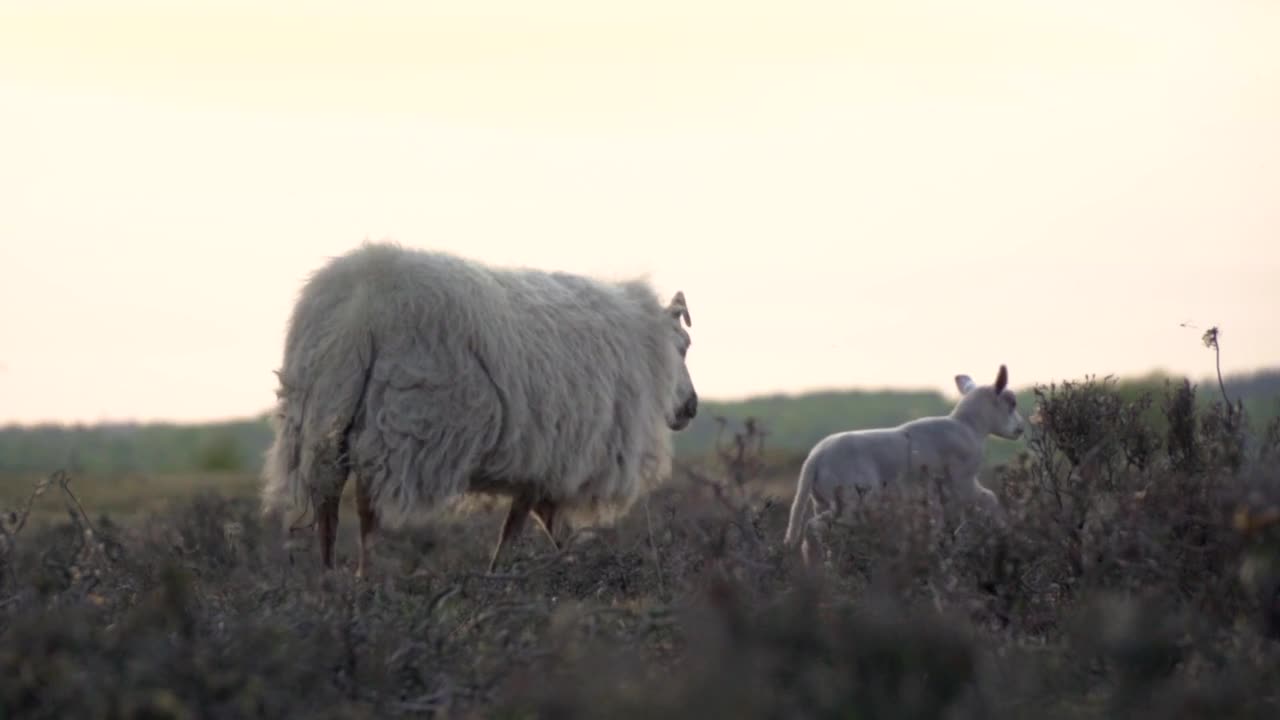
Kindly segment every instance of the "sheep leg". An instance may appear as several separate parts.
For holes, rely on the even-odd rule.
[[[827,554],[828,548],[821,535],[829,531],[831,522],[839,516],[843,503],[835,507],[828,507],[819,511],[803,526],[802,531],[801,553],[803,562],[806,567],[812,567],[818,563],[820,558]]]
[[[982,485],[977,475],[975,473],[969,482],[964,484],[963,488],[970,501],[975,503],[989,514],[992,519],[1002,525],[1008,522],[1007,513],[994,492]]]
[[[369,565],[368,556],[372,540],[372,535],[377,528],[377,518],[368,489],[367,485],[358,478],[356,490],[357,511],[360,523],[360,546],[356,577],[361,578],[365,576]]]
[[[554,522],[557,506],[554,502],[546,499],[541,499],[532,508],[531,512],[557,551],[562,550],[562,544],[557,540],[554,530]]]
[[[320,545],[322,565],[326,570],[333,568],[333,554],[338,522],[340,496],[321,498],[317,508],[318,519],[317,528],[318,540]]]
[[[492,574],[503,549],[522,529],[533,505],[533,501],[526,493],[513,496],[508,514],[502,526],[498,541],[493,551],[487,572]]]
[[[801,542],[801,556],[803,564],[806,568],[810,568],[814,567],[817,561],[815,556],[816,552],[813,546],[814,540],[807,536],[803,536]]]

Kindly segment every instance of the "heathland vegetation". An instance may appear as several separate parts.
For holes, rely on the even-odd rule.
[[[256,473],[272,436],[265,413],[253,418],[206,424],[141,424],[10,426],[0,428],[0,478],[28,478],[61,469],[86,477],[103,478],[220,473]],[[782,462],[797,462],[821,436],[839,430],[893,425],[923,415],[948,413],[955,399],[935,391],[888,390],[835,390],[794,395],[778,394],[733,401],[705,400],[699,415],[688,429],[674,436],[679,457],[688,461],[711,453],[721,429],[717,417],[739,422],[753,417],[767,437],[771,455]],[[1241,401],[1249,416],[1262,423],[1280,414],[1280,373],[1280,369],[1224,378],[1230,398]],[[1114,390],[1119,397],[1132,400],[1145,393],[1158,394],[1178,378],[1156,373],[1140,378],[1114,380]],[[1016,444],[992,443],[989,449],[991,462],[1008,462],[1018,450]],[[1214,400],[1218,391],[1217,379],[1202,380],[1197,397],[1202,406]],[[1033,387],[1019,391],[1020,406],[1028,414],[1035,401]],[[1164,419],[1154,406],[1148,412],[1148,419],[1159,428]]]
[[[1280,373],[1226,379],[1227,403],[1216,378],[1197,387],[1178,378],[1117,382],[1091,377],[1025,391],[1024,411],[1037,419],[1023,443],[994,442],[988,483],[1010,510],[1010,526],[1002,532],[928,482],[900,502],[871,508],[827,537],[833,552],[813,575],[781,546],[792,468],[812,440],[833,429],[886,424],[947,408],[949,399],[927,393],[830,393],[710,405],[684,442],[676,477],[613,530],[583,534],[557,554],[538,533],[525,532],[498,574],[482,573],[502,508],[384,535],[375,546],[371,579],[353,578],[354,528],[349,518],[340,528],[337,572],[321,574],[310,531],[292,534],[261,521],[252,481],[267,435],[259,420],[202,427],[36,428],[4,431],[0,540],[0,717],[77,718],[669,717],[1098,718],[1278,717],[1280,704]]]

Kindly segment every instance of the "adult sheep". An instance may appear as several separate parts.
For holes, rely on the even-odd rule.
[[[612,522],[671,474],[671,431],[683,430],[697,413],[697,395],[684,359],[692,341],[681,323],[692,324],[682,291],[664,307],[647,281],[605,282],[567,273],[490,267],[446,253],[408,249],[392,243],[366,243],[320,268],[306,281],[289,320],[273,422],[275,437],[264,464],[263,512],[298,509],[314,511],[323,568],[332,569],[340,497],[349,474],[355,477],[361,543],[356,576],[365,576],[373,530],[417,524],[437,510],[478,492],[512,500],[488,566],[492,573],[502,551],[532,513],[557,549],[556,520]]]

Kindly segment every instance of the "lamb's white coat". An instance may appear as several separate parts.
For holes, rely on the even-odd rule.
[[[805,535],[831,522],[842,509],[842,499],[850,500],[902,481],[902,477],[929,473],[944,476],[963,499],[980,502],[1002,520],[1005,515],[997,497],[978,480],[988,434],[1014,440],[1022,435],[1026,423],[1016,408],[1016,397],[1007,386],[1008,370],[1001,365],[995,384],[979,386],[967,375],[956,375],[955,383],[962,396],[949,415],[920,418],[896,427],[839,432],[826,437],[813,446],[801,468],[783,544],[792,546]],[[803,515],[811,505],[815,515],[806,522]],[[807,539],[804,557],[809,558]]]

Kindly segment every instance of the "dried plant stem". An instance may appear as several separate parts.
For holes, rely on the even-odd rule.
[[[1220,332],[1218,326],[1212,326],[1202,336],[1202,340],[1205,345],[1214,351],[1215,355],[1215,364],[1217,379],[1219,383],[1220,390],[1226,403],[1227,410],[1229,418],[1235,414],[1235,407],[1230,398],[1226,390],[1221,368],[1220,349]]]
[[[661,561],[654,536],[650,510],[649,500],[647,495],[644,500],[645,507],[646,521],[650,547],[652,552],[658,586],[658,591],[659,597],[666,597]]]
[[[96,530],[93,525],[78,498],[70,488],[70,482],[71,478],[69,474],[63,470],[59,470],[55,476],[61,488],[69,498],[79,516],[92,535],[97,536]]]

